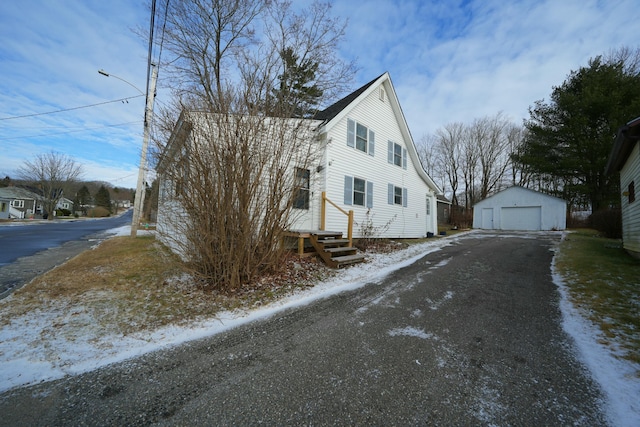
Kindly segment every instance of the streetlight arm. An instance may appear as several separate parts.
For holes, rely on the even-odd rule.
[[[107,77],[112,77],[122,81],[123,82],[129,85],[135,89],[141,94],[144,95],[145,93],[140,89],[136,86],[130,82],[120,77],[113,74],[111,74],[107,72],[102,69],[101,69],[97,71],[100,74]]]

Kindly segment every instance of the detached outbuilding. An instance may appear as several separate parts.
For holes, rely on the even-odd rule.
[[[532,231],[545,230],[564,230],[566,226],[566,202],[561,199],[532,190],[517,186],[512,186],[474,205],[473,222],[473,228],[487,229]]]

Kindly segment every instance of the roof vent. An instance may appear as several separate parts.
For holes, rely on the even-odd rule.
[[[380,100],[384,102],[385,100],[385,91],[383,87],[380,87],[379,90],[379,96]]]

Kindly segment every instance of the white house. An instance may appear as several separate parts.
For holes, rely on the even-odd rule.
[[[314,180],[309,208],[292,227],[296,229],[317,229],[321,227],[321,193],[326,191],[326,197],[346,210],[354,210],[354,237],[360,236],[359,226],[366,221],[367,213],[376,226],[390,225],[379,237],[396,238],[410,238],[425,237],[429,233],[437,233],[437,213],[436,196],[442,192],[421,166],[416,149],[389,75],[385,73],[319,113],[314,118],[322,121],[317,131],[324,144],[319,176]],[[326,208],[325,230],[345,230],[345,217],[338,209]]]
[[[640,180],[640,145],[638,141],[640,137],[640,116],[619,129],[615,143],[610,154],[606,168],[607,174],[620,173],[621,202],[623,245],[626,251],[636,257],[640,258],[640,202],[636,198],[635,182]]]
[[[566,226],[566,202],[561,199],[532,190],[517,186],[513,186],[491,196],[475,204],[473,215],[473,228],[503,230],[564,230]]]
[[[442,192],[421,166],[416,149],[389,75],[385,73],[317,114],[311,119],[306,119],[312,132],[307,138],[309,144],[315,144],[319,152],[312,164],[301,168],[291,165],[291,175],[295,174],[298,187],[302,189],[294,205],[295,214],[289,232],[303,234],[319,230],[348,233],[349,217],[344,214],[353,211],[352,237],[360,237],[364,226],[373,226],[379,232],[373,237],[396,238],[418,238],[437,233],[437,211],[436,196]],[[176,186],[164,172],[161,160],[158,170],[160,194],[159,201],[158,230],[170,230],[169,207],[171,203],[171,189]],[[182,115],[168,143],[167,152],[175,151],[170,145],[195,138],[193,132],[199,121],[193,119],[195,112]],[[171,161],[172,155],[166,155],[164,161]]]

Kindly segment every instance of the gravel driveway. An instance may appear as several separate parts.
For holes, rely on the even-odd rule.
[[[560,235],[499,235],[474,234],[393,273],[382,281],[296,309],[289,310],[264,321],[255,322],[220,335],[148,355],[79,376],[8,392],[0,396],[1,425],[486,425],[605,425],[599,389],[574,355],[573,345],[560,326],[559,296],[550,276],[551,251]]]

